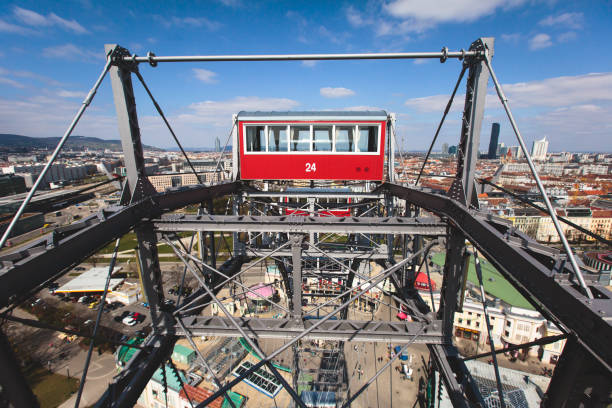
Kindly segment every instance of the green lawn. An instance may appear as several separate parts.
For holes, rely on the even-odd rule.
[[[483,276],[483,282],[485,290],[490,295],[500,299],[513,306],[531,310],[536,310],[491,264],[482,257],[479,256],[481,263],[481,268]],[[474,260],[471,255],[468,273],[468,281],[478,286],[479,284],[475,269]],[[435,253],[432,258],[433,262],[438,265],[443,267],[445,259],[445,253]]]
[[[72,394],[78,390],[78,380],[75,378],[69,378],[65,376],[51,373],[46,369],[37,365],[25,373],[28,382],[39,401],[41,408],[55,408],[68,399]]]

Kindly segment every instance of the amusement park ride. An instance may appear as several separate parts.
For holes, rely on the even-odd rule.
[[[479,209],[476,196],[475,171],[487,86],[491,77],[523,151],[528,153],[492,67],[493,38],[482,38],[471,44],[469,50],[411,53],[363,54],[195,56],[137,56],[116,45],[106,45],[107,64],[48,163],[47,170],[89,104],[106,73],[110,74],[127,172],[121,203],[1,258],[0,305],[9,319],[11,310],[49,282],[58,278],[106,245],[133,230],[138,238],[137,256],[140,276],[150,308],[152,331],[128,365],[114,379],[97,407],[132,407],[157,368],[168,359],[179,337],[210,336],[242,337],[263,359],[244,368],[232,382],[215,378],[218,389],[197,407],[204,407],[264,364],[293,398],[295,406],[307,407],[298,393],[300,363],[293,362],[293,384],[289,384],[272,363],[272,359],[288,349],[298,358],[303,340],[333,341],[335,362],[341,364],[344,341],[390,342],[406,347],[414,343],[427,344],[430,354],[429,385],[435,389],[427,406],[438,406],[441,388],[456,407],[488,406],[452,340],[454,312],[461,308],[462,283],[469,255],[485,257],[546,319],[558,326],[567,342],[542,403],[547,407],[604,406],[612,389],[612,293],[598,283],[596,277],[581,271],[565,239],[565,253],[534,242],[503,220]],[[438,194],[421,187],[396,184],[394,116],[383,112],[241,112],[233,117],[233,181],[224,183],[183,187],[157,194],[147,179],[132,83],[135,75],[153,98],[138,68],[142,63],[155,67],[164,62],[407,59],[414,58],[455,59],[461,61],[461,71],[452,97],[467,73],[465,101],[457,155],[457,173],[448,194]],[[230,285],[238,285],[246,263],[274,262],[279,271],[288,302],[272,304],[283,312],[275,318],[236,317],[216,295]],[[165,304],[157,243],[167,243],[199,284],[199,288],[176,305]],[[4,334],[0,334],[0,386],[14,407],[39,406],[23,376]],[[437,245],[446,249],[439,310],[430,310],[414,288],[415,278],[430,250]],[[348,307],[366,296],[370,288],[390,282],[383,290],[386,300],[369,298],[411,317],[405,320],[349,320]],[[303,300],[312,297],[304,283],[308,277],[336,281],[335,290],[316,305]],[[200,259],[176,237],[178,232],[189,232],[197,236],[206,256]],[[230,258],[217,266],[219,244],[223,233],[232,233]],[[283,339],[282,346],[267,355],[260,349],[260,340]],[[558,221],[528,155],[526,155],[555,226]],[[214,214],[213,199],[226,197],[230,214]],[[363,387],[346,394],[341,406],[348,406],[373,381],[367,381]],[[20,217],[43,177],[44,171],[14,218]],[[498,406],[507,406],[497,369]],[[381,267],[377,274],[365,274],[363,266],[373,261]],[[200,312],[213,303],[222,314],[204,317]],[[523,348],[559,340],[557,336],[517,346]],[[179,210],[192,203],[201,205],[197,215]],[[180,146],[158,103],[152,100]],[[329,234],[342,237],[338,242],[325,240]],[[3,247],[14,221],[0,242]],[[491,358],[501,351],[492,347]]]

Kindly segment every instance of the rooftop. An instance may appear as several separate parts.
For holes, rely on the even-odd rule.
[[[56,290],[57,293],[91,292],[100,292],[104,291],[106,280],[108,273],[108,266],[103,266],[101,267],[95,267],[84,272]],[[123,277],[118,279],[110,279],[109,287],[109,291],[113,290],[124,281]],[[119,272],[123,268],[119,267],[115,267],[112,273],[113,275]]]
[[[510,305],[530,310],[536,310],[487,260],[481,258],[481,267],[483,278],[483,282],[485,290],[490,295],[500,299]],[[470,256],[468,275],[468,281],[476,285],[480,285],[476,274],[473,257]],[[433,255],[432,260],[435,264],[443,267],[445,260],[445,253],[437,253]]]

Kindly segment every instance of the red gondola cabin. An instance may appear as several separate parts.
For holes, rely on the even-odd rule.
[[[239,157],[239,163],[234,164],[239,170],[239,178],[245,180],[345,180],[384,181],[385,141],[387,133],[388,114],[383,111],[344,112],[241,112],[236,116],[237,130],[234,134],[234,157]]]

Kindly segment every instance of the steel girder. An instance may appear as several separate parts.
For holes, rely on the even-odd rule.
[[[414,342],[424,344],[446,344],[440,329],[442,323],[435,320],[429,323],[413,322],[364,321],[350,320],[328,320],[302,339],[308,340],[351,341],[406,343],[410,341],[411,337],[423,331]],[[258,318],[239,318],[239,324],[251,338],[292,339],[313,325],[317,320]],[[180,336],[190,334],[194,336],[215,336],[232,337],[236,335],[236,330],[227,318],[218,316],[195,316],[182,319],[187,333],[179,326],[175,326],[175,333]]]
[[[124,408],[133,407],[157,368],[168,359],[172,351],[177,338],[176,336],[169,334],[161,336],[157,334],[149,337],[146,342],[146,348],[136,352],[127,365],[113,380],[109,385],[108,389],[98,401],[95,406],[97,408]]]
[[[233,193],[239,189],[240,183],[234,182],[209,187],[202,186],[161,193],[125,207],[121,207],[112,212],[104,211],[93,217],[86,220],[83,228],[42,249],[35,247],[30,250],[20,250],[13,254],[0,257],[6,265],[0,271],[0,308],[25,297],[51,279],[56,279],[73,267],[80,263],[113,240],[128,232],[143,220],[159,217],[163,212],[174,210],[193,203],[198,203],[208,199]]]
[[[368,251],[357,250],[351,251],[329,250],[326,249],[325,252],[327,256],[337,259],[342,259],[355,260],[359,259],[380,260],[384,260],[388,259],[388,254],[386,250],[382,251],[375,249]],[[263,257],[270,256],[274,250],[268,249],[253,249],[249,248],[249,254],[259,257]],[[309,250],[303,250],[303,257],[320,258],[324,256],[319,251]],[[276,251],[273,255],[277,257],[290,257],[292,252],[288,251]]]
[[[581,344],[589,350],[591,354],[610,369],[612,365],[612,351],[607,345],[612,335],[612,293],[600,285],[594,286],[595,292],[600,294],[599,298],[591,300],[581,293],[571,276],[555,273],[521,248],[509,244],[504,237],[495,227],[479,219],[474,212],[450,198],[426,192],[419,189],[404,187],[392,184],[385,184],[380,187],[400,198],[407,200],[442,217],[447,217],[452,226],[461,231],[475,246],[546,318],[576,334]]]
[[[354,234],[358,233],[369,234],[415,234],[429,236],[441,236],[446,234],[446,225],[438,220],[424,217],[415,218],[395,217],[317,217],[295,216],[237,216],[215,215],[171,214],[153,221],[158,231],[216,231],[306,233],[331,233]]]

